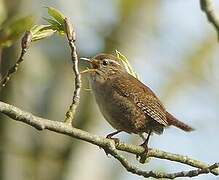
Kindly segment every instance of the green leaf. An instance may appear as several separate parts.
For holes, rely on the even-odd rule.
[[[64,27],[59,23],[55,20],[47,18],[44,17],[43,19],[45,20],[51,25],[52,29],[57,30],[59,32],[64,32]]]
[[[53,18],[55,19],[48,18],[44,18],[51,26],[52,29],[57,31],[60,35],[64,35],[65,33],[64,23],[65,21],[65,17],[61,12],[56,9],[52,7],[47,7],[48,11],[48,14]]]
[[[52,25],[53,25],[57,24],[62,25],[56,21],[56,20],[48,18],[43,17],[44,21],[45,20]]]
[[[49,25],[34,25],[30,30],[33,36],[34,35],[37,33],[37,32],[50,27]]]
[[[47,7],[48,9],[48,14],[51,16],[62,25],[64,25],[64,21],[65,17],[61,12],[56,9],[52,7]]]
[[[35,35],[32,39],[32,41],[36,41],[39,40],[52,36],[55,32],[55,31],[51,29],[46,29],[48,30],[44,30],[40,31],[36,34]]]
[[[34,25],[36,26],[32,27],[30,31],[31,31],[32,35],[32,41],[35,41],[40,40],[51,36],[57,31],[53,29],[52,29],[50,25]]]
[[[128,73],[135,77],[135,78],[139,79],[138,75],[137,75],[131,66],[128,60],[125,55],[124,55],[120,52],[117,50],[115,50],[117,58],[119,58],[123,64]]]

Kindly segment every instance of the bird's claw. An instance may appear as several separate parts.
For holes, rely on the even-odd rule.
[[[106,138],[109,139],[113,140],[115,144],[116,147],[119,143],[119,139],[118,138],[114,138],[110,135],[107,135]],[[108,157],[108,155],[109,153],[107,149],[104,149],[105,152]]]
[[[136,155],[136,159],[139,160],[140,163],[144,164],[147,158],[147,154],[149,149],[148,150],[148,145],[145,143],[143,143],[139,146],[141,146],[145,149],[144,150],[143,152]]]
[[[107,136],[105,137],[114,141],[116,147],[119,143],[119,139],[117,138],[109,137]]]

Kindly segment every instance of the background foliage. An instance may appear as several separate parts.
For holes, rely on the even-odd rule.
[[[18,37],[34,23],[47,24],[42,18],[48,11],[43,6],[53,6],[65,13],[71,20],[75,26],[77,35],[77,43],[80,56],[90,57],[100,52],[113,52],[117,49],[126,55],[142,81],[153,89],[163,101],[169,111],[173,112],[176,116],[195,127],[196,131],[190,134],[186,134],[174,128],[168,128],[162,136],[155,136],[151,138],[150,146],[173,152],[187,155],[211,163],[219,161],[218,149],[219,143],[216,139],[219,126],[218,118],[219,114],[219,88],[218,84],[219,78],[218,48],[216,32],[208,23],[205,16],[201,11],[198,1],[185,1],[181,0],[171,1],[150,0],[146,1],[142,0],[137,1],[127,0],[92,0],[67,0],[63,1],[53,0],[44,1],[40,0],[17,0],[9,1],[0,0],[0,68],[2,76],[15,61],[20,51]],[[18,123],[8,121],[1,117],[0,128],[0,179],[6,180],[15,179],[21,180],[30,179],[36,180],[41,179],[51,180],[90,179],[100,180],[105,179],[136,179],[139,178],[126,172],[116,161],[108,159],[103,152],[94,146],[49,132],[38,132],[31,128]],[[66,42],[61,36],[56,36],[51,39],[47,39],[39,42],[33,43],[24,62],[16,74],[8,84],[6,88],[1,89],[1,100],[8,102],[42,117],[59,120],[63,120],[67,108],[71,101],[73,87],[69,50]],[[83,77],[82,98],[75,122],[76,126],[95,134],[104,135],[113,130],[104,120],[97,108],[91,92],[84,89],[89,87],[87,78]],[[178,170],[181,167],[166,162],[152,161],[149,168],[145,165],[145,169]],[[139,137],[123,134],[119,137],[127,142],[139,143]],[[196,179],[208,179],[212,178],[207,175]],[[82,63],[81,70],[86,66]]]

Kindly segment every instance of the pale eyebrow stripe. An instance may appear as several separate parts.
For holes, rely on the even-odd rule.
[[[109,62],[112,62],[120,66],[122,65],[120,64],[116,61],[115,60],[107,59]]]

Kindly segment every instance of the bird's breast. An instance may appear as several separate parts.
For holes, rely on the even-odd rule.
[[[94,79],[91,79],[91,85],[95,98],[100,110],[102,113],[104,117],[111,125],[113,127],[118,130],[122,130],[127,132],[130,133],[137,133],[140,131],[145,131],[147,118],[145,114],[141,111],[140,112],[138,107],[131,101],[129,99],[126,94],[122,94],[115,90],[113,85],[113,81],[109,80],[104,82],[95,81]]]

